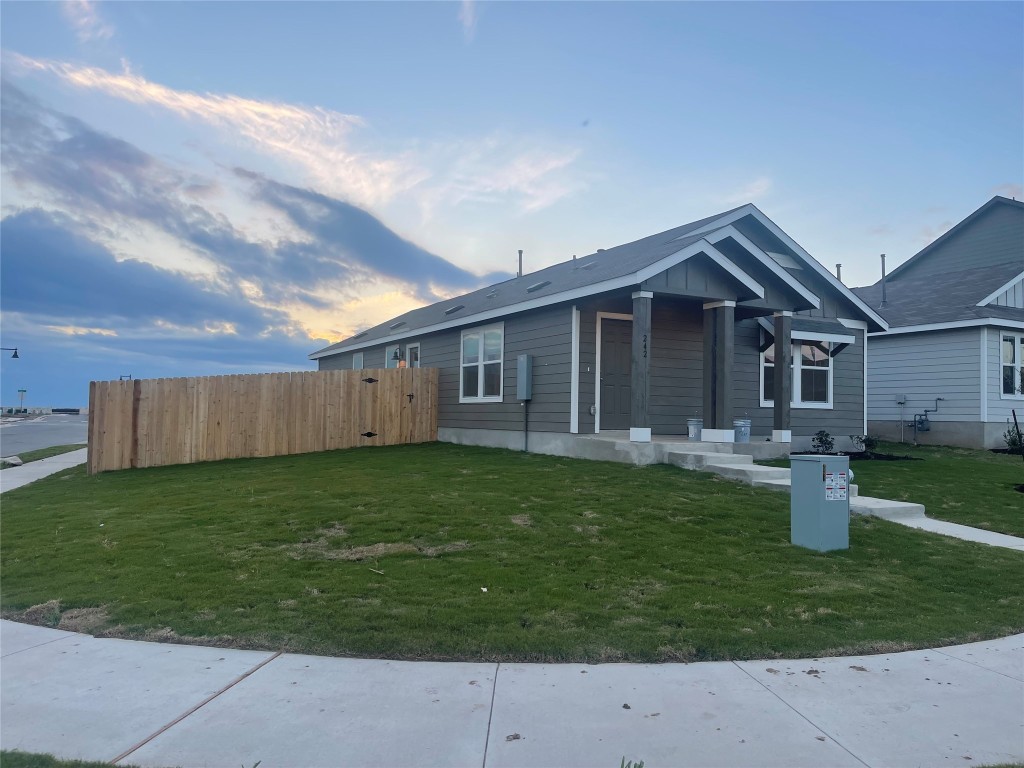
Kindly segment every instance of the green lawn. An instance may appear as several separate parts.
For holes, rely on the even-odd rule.
[[[1021,457],[978,450],[937,446],[918,446],[881,442],[874,452],[923,459],[919,461],[855,461],[851,463],[861,495],[923,504],[929,517],[975,527],[1024,537],[1024,494],[1015,490],[1015,485],[1024,484],[1024,462]],[[761,463],[789,467],[788,459]]]
[[[0,534],[1,605],[8,617],[35,605],[23,618],[101,633],[341,655],[473,660],[654,661],[807,656],[894,650],[998,636],[1024,630],[1024,555],[920,532],[876,519],[853,519],[850,550],[822,555],[789,545],[788,496],[666,466],[637,467],[432,443],[87,475],[80,466],[4,495]]]
[[[109,768],[110,763],[99,761],[65,760],[57,758],[52,755],[44,753],[32,753],[15,750],[2,750],[0,754],[0,768]],[[137,768],[131,765],[119,764],[119,768]]]
[[[24,464],[77,450],[87,447],[81,444],[53,446],[17,454]],[[0,461],[0,470],[16,466]]]

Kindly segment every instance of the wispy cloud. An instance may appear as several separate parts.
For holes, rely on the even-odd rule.
[[[421,178],[400,159],[371,157],[348,149],[349,134],[355,126],[364,126],[362,118],[322,108],[250,99],[233,95],[204,94],[174,89],[148,80],[130,71],[115,73],[103,69],[10,54],[12,62],[25,69],[49,73],[78,88],[95,90],[135,104],[156,106],[170,111],[184,118],[198,120],[245,139],[258,150],[301,167],[313,181],[360,204],[373,205],[388,201],[399,191],[417,183]]]
[[[551,147],[548,142],[505,135],[455,140],[442,143],[416,141],[407,149],[386,154],[355,149],[357,132],[366,126],[364,118],[323,108],[251,99],[236,95],[206,94],[178,90],[153,82],[127,69],[121,73],[10,53],[7,60],[23,70],[48,73],[77,88],[94,90],[132,103],[163,108],[179,116],[215,127],[231,142],[241,137],[258,151],[300,171],[303,182],[355,204],[378,211],[401,198],[412,201],[427,218],[446,206],[455,207],[467,202],[507,206],[524,213],[542,209],[582,188],[582,183],[569,177],[569,170],[581,153],[572,147]]]
[[[466,41],[471,42],[475,37],[477,21],[477,9],[475,0],[462,0],[460,7],[458,16],[463,29],[463,33]]]
[[[78,38],[82,42],[89,42],[110,39],[114,33],[114,28],[102,19],[95,4],[92,0],[65,0],[62,4],[62,10],[65,17],[75,30]]]
[[[762,176],[753,180],[734,192],[727,195],[722,198],[723,202],[735,205],[754,202],[761,198],[770,191],[773,185],[772,179],[768,177]]]

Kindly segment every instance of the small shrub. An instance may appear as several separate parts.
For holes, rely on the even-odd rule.
[[[1020,434],[1014,425],[1008,425],[1007,430],[1003,433],[1003,438],[1006,444],[1008,450],[1010,454],[1020,455],[1024,450]]]
[[[827,430],[819,430],[813,437],[811,442],[814,452],[820,454],[829,454],[833,452],[834,448],[834,440]]]

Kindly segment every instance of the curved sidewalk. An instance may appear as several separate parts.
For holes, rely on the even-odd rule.
[[[861,657],[656,665],[636,664],[580,665],[408,662],[319,657],[105,639],[5,621],[1,622],[0,742],[4,749],[51,752],[61,756],[148,766],[340,766],[617,766],[623,757],[651,766],[841,766],[978,765],[1024,761],[1024,635],[956,647]]]

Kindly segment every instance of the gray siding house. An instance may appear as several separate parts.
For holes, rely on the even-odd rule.
[[[1024,351],[1024,203],[997,196],[892,272],[883,282],[853,290],[889,323],[888,331],[871,333],[868,357],[868,433],[891,439],[913,439],[916,424],[927,423],[928,432],[916,431],[918,442],[981,448],[1006,447],[1003,438],[1013,408],[1024,421],[1022,382]],[[926,423],[920,418],[927,408]]]
[[[807,445],[815,432],[823,428],[841,439],[866,432],[865,381],[866,333],[886,329],[885,321],[836,279],[755,206],[747,205],[674,229],[568,261],[461,296],[412,311],[311,354],[321,369],[380,368],[401,365],[439,367],[439,438],[446,441],[517,448],[562,453],[576,436],[617,434],[636,442],[650,442],[655,435],[687,435],[687,419],[703,419],[702,441],[733,442],[735,418],[751,420],[753,439]],[[532,399],[526,404],[517,399],[517,357],[532,356]]]

